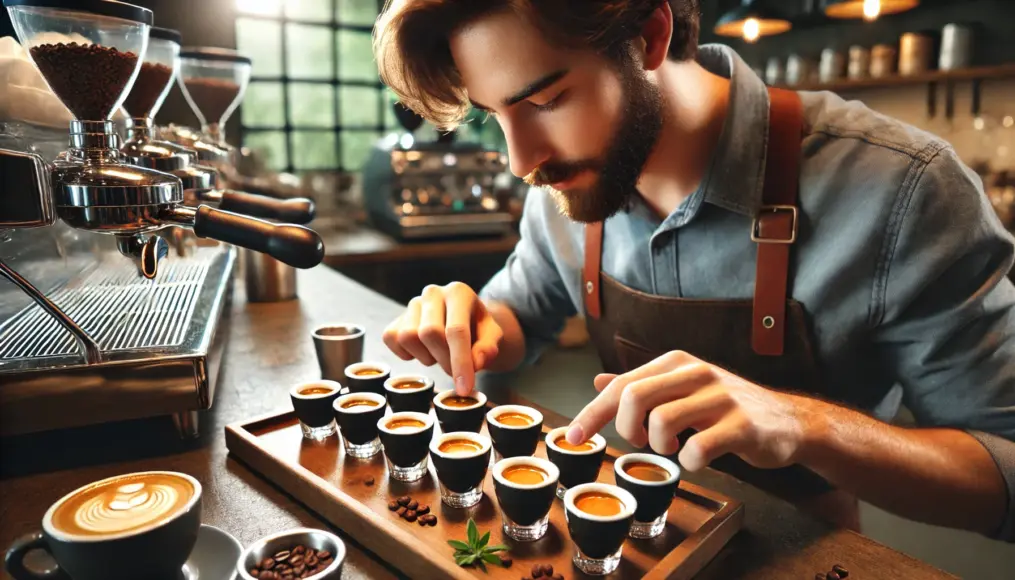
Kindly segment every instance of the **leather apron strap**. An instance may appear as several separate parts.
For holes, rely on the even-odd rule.
[[[758,246],[752,326],[752,348],[758,354],[776,356],[783,355],[785,332],[786,304],[788,292],[790,246],[796,242],[798,182],[800,162],[800,144],[803,128],[803,112],[799,96],[793,91],[770,89],[770,115],[765,177],[761,208],[753,224],[751,236]],[[586,315],[594,320],[601,317],[601,302],[600,279],[604,222],[596,222],[585,226],[585,250],[583,276],[585,291],[584,299]]]

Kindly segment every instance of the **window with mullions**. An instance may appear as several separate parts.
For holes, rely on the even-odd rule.
[[[371,31],[385,0],[235,0],[239,14],[236,26],[238,49],[253,59],[252,78],[241,108],[244,146],[262,152],[270,169],[293,172],[336,169],[353,172],[360,169],[372,145],[386,132],[397,127],[387,94],[379,80],[371,49]]]

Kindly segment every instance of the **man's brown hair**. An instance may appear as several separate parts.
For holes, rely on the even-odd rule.
[[[382,81],[395,92],[403,104],[442,129],[451,129],[463,121],[470,109],[469,100],[449,49],[449,37],[454,31],[483,15],[500,10],[516,10],[544,32],[550,41],[558,45],[573,48],[588,47],[612,58],[624,55],[630,41],[637,37],[653,12],[667,0],[389,0],[374,29],[374,51]],[[676,60],[689,60],[696,56],[699,31],[699,0],[669,0],[674,16],[674,28],[669,55]]]

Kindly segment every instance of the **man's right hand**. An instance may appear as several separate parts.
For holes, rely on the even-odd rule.
[[[474,291],[465,284],[454,282],[442,287],[431,285],[426,287],[421,296],[410,300],[406,311],[386,328],[383,337],[384,342],[396,355],[405,360],[415,359],[427,366],[437,364],[454,379],[455,391],[465,396],[475,388],[475,373],[488,367],[499,354],[504,331]]]

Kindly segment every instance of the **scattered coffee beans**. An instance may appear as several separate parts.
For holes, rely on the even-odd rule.
[[[436,527],[438,521],[436,516],[430,513],[430,506],[423,504],[422,506],[417,500],[413,499],[409,496],[402,496],[388,503],[388,509],[396,512],[398,516],[410,522],[417,522],[421,527],[426,526]]]
[[[172,77],[172,69],[166,65],[154,63],[142,63],[138,75],[132,88],[124,101],[123,106],[132,117],[136,118],[147,117],[155,106],[156,102]]]
[[[531,579],[545,578],[551,580],[563,580],[563,574],[555,574],[552,565],[548,564],[534,564],[531,570]],[[507,557],[507,563],[504,564],[505,567],[510,567],[511,563],[511,559]],[[502,557],[502,562],[505,562],[505,557]]]
[[[186,89],[197,108],[201,111],[208,123],[218,123],[240,93],[240,86],[234,82],[224,79],[202,78],[193,78],[184,81]]]
[[[400,517],[404,517],[408,511],[406,507],[402,506],[401,505],[396,512],[399,516]]]
[[[300,545],[288,550],[283,550],[278,552],[272,557],[264,559],[257,567],[250,570],[250,575],[261,580],[292,580],[310,577],[323,571],[335,561],[328,550],[317,550]]]
[[[98,45],[71,43],[43,44],[30,48],[31,56],[52,89],[78,120],[103,121],[109,117],[117,100],[121,95],[137,64],[138,58],[136,54]]]
[[[838,575],[835,571],[831,571],[825,574],[825,580],[841,580],[841,578],[839,574]]]
[[[841,579],[848,578],[849,572],[846,568],[839,564],[834,564],[831,570],[838,574]]]
[[[417,509],[419,505],[417,501],[416,500],[412,500],[405,506],[410,510],[415,510]]]
[[[421,515],[425,515],[429,513],[430,512],[430,508],[428,505],[424,504],[425,505],[420,505],[416,508],[417,514]]]
[[[411,499],[409,496],[402,496],[397,499],[397,503],[401,506],[406,506],[410,503]]]
[[[509,568],[511,567],[513,563],[513,559],[509,556],[505,555],[501,555],[500,557],[501,561],[501,565],[505,568]]]
[[[388,509],[391,511],[395,511],[398,510],[400,506],[397,501],[390,501],[388,505]]]

